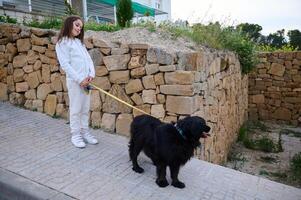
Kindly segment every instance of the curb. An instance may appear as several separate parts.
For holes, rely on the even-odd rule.
[[[76,199],[65,194],[44,186],[9,171],[5,170],[2,168],[0,168],[0,200],[47,200],[72,200]]]

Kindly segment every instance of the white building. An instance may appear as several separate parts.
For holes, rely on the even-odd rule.
[[[7,15],[11,17],[16,18],[20,21],[22,21],[24,17],[31,19],[34,18],[38,19],[42,16],[59,16],[64,15],[65,9],[64,0],[0,0],[0,15]],[[116,15],[115,13],[117,0],[68,0],[69,3],[80,12],[80,13],[86,20],[93,19],[99,22],[107,22],[114,23],[116,20]],[[132,0],[135,19],[134,17],[135,21],[140,18],[147,14],[151,18],[158,22],[171,19],[171,0]]]

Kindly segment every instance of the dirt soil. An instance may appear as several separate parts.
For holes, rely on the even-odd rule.
[[[225,166],[239,171],[258,176],[266,178],[271,180],[296,187],[301,188],[300,180],[296,181],[290,170],[290,161],[295,154],[301,152],[301,127],[295,127],[288,125],[281,124],[274,122],[260,122],[260,124],[254,127],[254,125],[248,132],[249,136],[254,139],[255,138],[261,138],[264,136],[266,136],[272,140],[276,144],[281,144],[283,152],[274,153],[270,153],[264,152],[260,150],[254,150],[246,148],[242,142],[238,142],[234,144],[228,157],[228,161]]]

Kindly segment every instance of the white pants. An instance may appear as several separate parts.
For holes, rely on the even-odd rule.
[[[69,100],[69,106],[70,124],[71,134],[74,135],[82,133],[85,133],[89,131],[89,118],[90,98],[90,94],[85,93],[85,91],[81,88],[79,84],[71,80],[67,80],[67,84]]]

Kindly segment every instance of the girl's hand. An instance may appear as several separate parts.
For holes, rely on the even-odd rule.
[[[81,87],[85,87],[89,85],[89,84],[93,79],[93,78],[89,76],[83,80],[80,84]]]

